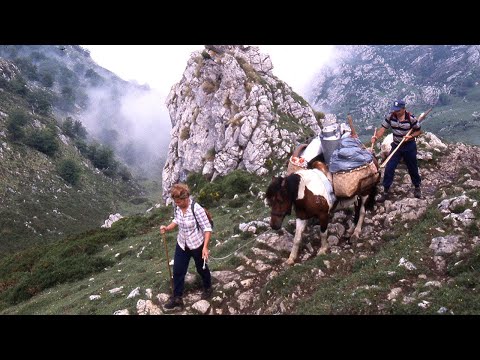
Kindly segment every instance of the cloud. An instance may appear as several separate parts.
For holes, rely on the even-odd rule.
[[[292,87],[294,91],[306,98],[308,87],[314,76],[330,59],[333,52],[333,45],[255,45],[259,47],[261,52],[270,55],[273,66],[273,74]]]

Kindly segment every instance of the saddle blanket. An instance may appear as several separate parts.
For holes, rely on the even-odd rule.
[[[301,170],[294,172],[301,177],[297,199],[302,199],[305,194],[305,186],[315,195],[323,196],[326,199],[330,210],[336,200],[336,198],[334,194],[332,185],[323,172],[317,169],[309,169],[305,170]]]

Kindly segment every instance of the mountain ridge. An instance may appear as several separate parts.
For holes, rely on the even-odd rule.
[[[480,145],[480,126],[477,119],[480,97],[480,45],[353,45],[335,46],[336,51],[331,63],[321,70],[311,84],[311,88],[307,97],[312,106],[320,107],[325,112],[333,112],[340,118],[345,118],[348,113],[352,114],[362,139],[366,140],[373,126],[378,127],[389,110],[390,104],[397,99],[406,99],[407,108],[417,114],[433,106],[434,110],[424,128],[448,140]],[[469,133],[462,134],[465,123],[470,125]],[[455,125],[459,125],[459,129],[455,129]]]

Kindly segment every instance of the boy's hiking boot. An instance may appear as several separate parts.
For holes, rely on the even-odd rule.
[[[414,196],[415,198],[419,198],[419,200],[422,196],[421,190],[420,187],[415,187],[414,192]]]
[[[211,287],[204,289],[201,295],[201,299],[203,300],[207,300],[210,299],[213,293],[213,291],[212,287]]]
[[[165,310],[172,310],[178,308],[178,309],[182,309],[183,307],[183,301],[181,297],[170,297],[169,301],[163,306]]]

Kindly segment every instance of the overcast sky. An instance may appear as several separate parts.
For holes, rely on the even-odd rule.
[[[96,63],[128,81],[134,80],[140,84],[148,84],[151,88],[159,90],[164,96],[168,95],[171,87],[180,80],[190,55],[193,51],[205,49],[203,45],[81,45],[89,50],[92,58]],[[305,88],[314,75],[329,58],[333,46],[327,45],[258,45],[262,53],[269,54],[274,67],[273,74],[291,86],[296,92],[305,97]]]

